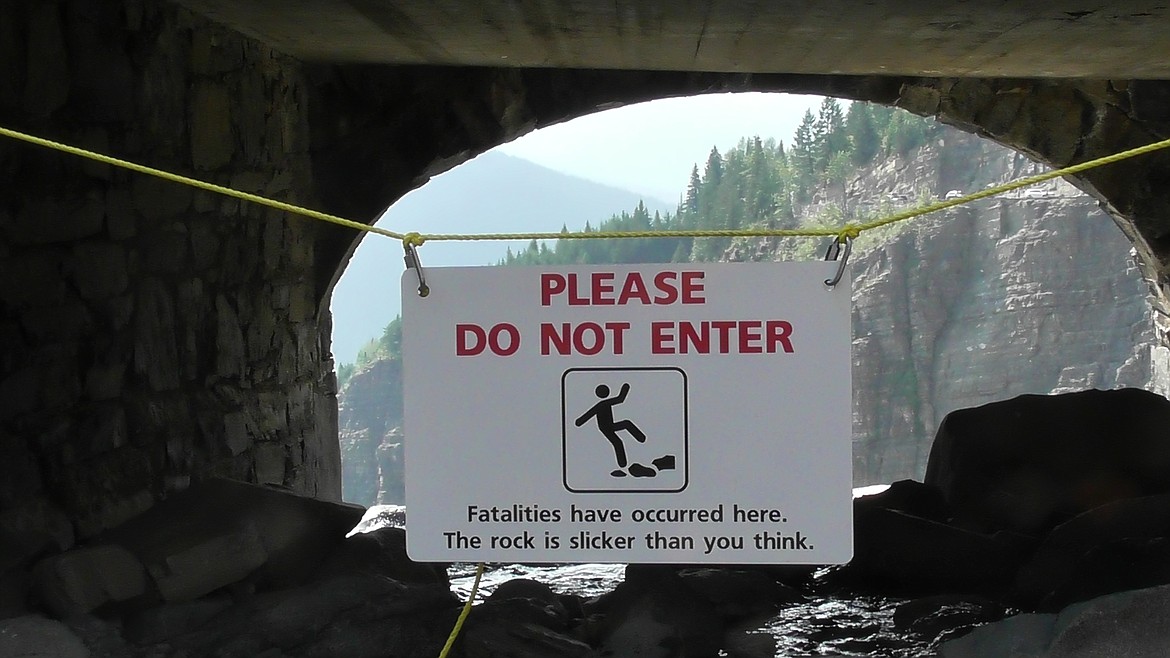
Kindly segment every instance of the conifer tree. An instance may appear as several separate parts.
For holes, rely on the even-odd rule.
[[[876,129],[874,116],[870,104],[864,102],[856,101],[850,104],[845,120],[846,132],[852,147],[852,163],[856,166],[863,166],[872,161],[880,149],[880,138]]]
[[[809,192],[814,180],[813,157],[815,146],[813,129],[815,121],[810,109],[806,111],[795,133],[789,159],[792,183],[797,200],[801,202],[807,201]]]

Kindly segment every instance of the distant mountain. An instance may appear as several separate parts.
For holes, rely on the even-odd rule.
[[[589,222],[594,226],[615,214],[632,211],[641,199],[650,211],[674,211],[677,204],[571,176],[511,156],[490,152],[437,177],[401,199],[385,213],[377,225],[401,232],[450,233],[558,231],[564,226],[576,231]],[[333,322],[333,353],[337,364],[353,362],[360,348],[372,338],[379,337],[385,327],[400,311],[399,281],[403,268],[401,244],[373,234],[363,240],[334,291],[332,300]],[[419,250],[424,266],[489,265],[503,259],[509,246],[516,252],[527,244],[523,242],[490,242],[428,243]],[[679,181],[680,191],[687,181]]]

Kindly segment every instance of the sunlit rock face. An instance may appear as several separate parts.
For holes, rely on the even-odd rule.
[[[381,359],[355,373],[342,392],[339,405],[339,418],[344,500],[363,505],[404,503],[402,367],[399,359]]]
[[[1158,344],[1149,292],[1131,253],[1132,245],[1096,203],[1063,181],[1042,184],[1033,192],[995,197],[912,221],[903,233],[867,252],[864,235],[858,242],[864,253],[854,261],[854,376],[855,480],[858,485],[922,477],[934,431],[948,412],[1026,393],[1044,394],[1094,388],[1136,387],[1166,393],[1166,350]],[[956,131],[944,137],[946,148],[927,147],[912,164],[893,161],[856,180],[854,192],[861,199],[879,199],[893,191],[942,195],[953,188],[970,193],[991,184],[1040,172],[1039,166],[1016,153]]]

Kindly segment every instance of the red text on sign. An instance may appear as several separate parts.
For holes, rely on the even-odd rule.
[[[456,356],[476,356],[484,352],[485,348],[498,356],[510,356],[518,350],[521,340],[519,330],[510,323],[499,323],[486,330],[477,324],[456,324]]]
[[[541,355],[547,356],[555,352],[560,355],[566,355],[574,353],[586,355],[594,355],[599,353],[609,344],[611,354],[619,355],[624,353],[624,333],[630,326],[630,322],[606,322],[602,324],[594,322],[584,322],[574,326],[570,323],[542,323],[540,328],[541,338]]]
[[[541,306],[550,306],[554,299],[563,297],[568,306],[595,305],[638,305],[705,304],[703,271],[661,271],[647,281],[640,272],[631,272],[620,276],[613,272],[595,272],[585,275],[574,273],[541,273]]]
[[[656,354],[727,354],[731,353],[742,354],[776,353],[781,350],[786,353],[793,353],[792,337],[792,326],[790,322],[781,320],[746,320],[742,321],[660,321],[651,323],[651,353]]]

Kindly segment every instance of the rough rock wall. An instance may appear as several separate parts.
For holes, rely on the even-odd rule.
[[[339,400],[339,436],[341,448],[343,495],[345,501],[364,505],[404,503],[402,418],[403,410],[401,360],[383,358],[354,374],[341,392]]]
[[[1166,349],[1158,346],[1148,289],[1131,254],[1132,246],[1095,202],[1062,181],[1043,184],[1044,198],[1025,198],[1018,193],[986,200],[913,221],[907,231],[854,260],[854,436],[855,481],[859,485],[922,477],[934,431],[947,412],[1025,394],[1131,386],[1166,394]],[[969,192],[991,182],[1037,173],[1038,166],[1016,153],[966,134],[950,133],[947,144],[965,151],[970,165],[965,171],[944,167],[937,148],[925,148],[914,166],[893,160],[854,183],[860,197],[877,198],[890,189],[925,188],[939,195],[954,187]],[[936,172],[924,179],[919,171]]]
[[[5,139],[0,139],[0,418],[0,525],[10,529],[50,523],[64,544],[71,526],[83,537],[115,525],[196,479],[213,476],[284,485],[325,498],[340,498],[340,480],[328,318],[318,314],[320,295],[313,282],[315,226],[254,206]],[[311,205],[306,93],[298,63],[164,3],[129,0],[112,2],[19,0],[5,3],[0,26],[0,123],[234,187]]]

